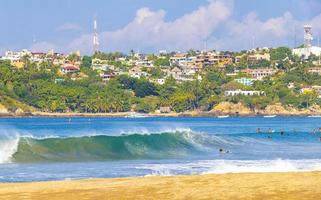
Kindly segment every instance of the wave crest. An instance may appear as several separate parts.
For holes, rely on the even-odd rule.
[[[135,134],[116,136],[109,136],[105,135],[61,138],[44,138],[40,139],[29,137],[21,137],[17,145],[17,150],[12,154],[12,162],[67,162],[90,161],[120,160],[143,159],[155,159],[174,158],[190,154],[197,151],[198,147],[193,139],[193,137],[190,132],[176,132],[172,133],[147,134]]]

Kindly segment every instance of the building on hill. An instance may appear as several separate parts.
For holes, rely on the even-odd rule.
[[[150,82],[156,83],[160,85],[164,85],[166,81],[165,79],[151,79]]]
[[[312,68],[308,68],[307,72],[308,70],[308,73],[312,74],[316,74],[321,75],[321,67],[310,67]]]
[[[270,61],[270,53],[256,53],[254,54],[247,55],[249,56],[247,58],[248,62],[256,62],[264,60]]]
[[[24,67],[25,65],[25,63],[20,60],[13,60],[9,62],[11,63],[10,64],[15,67],[19,69]]]
[[[146,72],[142,71],[141,67],[137,66],[134,67],[129,70],[129,76],[134,78],[138,78],[138,79],[144,76],[144,77],[148,77],[146,76],[150,75]]]
[[[63,65],[60,69],[60,71],[64,74],[69,74],[78,73],[80,70],[81,69],[77,66],[70,64],[67,64]]]
[[[46,55],[46,53],[38,52],[33,52],[32,51],[30,60],[33,62],[39,63],[45,61],[47,53]]]
[[[175,65],[182,66],[186,65],[186,64],[188,61],[187,54],[185,53],[176,53],[174,56],[170,57],[170,62],[171,66]]]
[[[270,76],[278,72],[278,70],[277,69],[269,68],[258,68],[256,69],[246,69],[241,71],[245,73],[246,73],[252,77],[253,78],[258,80],[262,80],[266,77]]]
[[[247,86],[249,86],[253,85],[253,83],[257,80],[252,78],[251,78],[241,77],[243,78],[235,79],[235,81]]]
[[[291,52],[295,55],[305,59],[308,59],[310,55],[321,56],[321,47],[313,46],[312,43],[313,41],[312,26],[308,25],[305,25],[304,28],[304,46],[301,48],[292,49],[294,50]]]
[[[180,68],[176,67],[174,67],[171,71],[170,69],[169,75],[173,77],[175,79],[180,79],[180,78],[183,74],[183,72]]]
[[[263,91],[250,91],[236,90],[232,90],[230,91],[225,91],[224,94],[226,96],[236,96],[240,95],[247,96],[260,96],[265,94],[265,92]]]
[[[30,58],[32,57],[32,53],[30,51],[26,50],[21,50],[23,51],[16,51],[18,52],[12,51],[6,51],[4,56],[0,58],[2,59],[0,60],[16,61],[17,61],[21,60],[24,56],[28,56]]]
[[[101,73],[100,76],[104,82],[107,82],[112,79],[116,77],[117,76],[113,73],[108,73],[110,74],[106,73]]]
[[[93,59],[92,60],[92,70],[96,70],[107,71],[109,64],[108,66],[108,62],[107,60],[103,60],[95,58]]]
[[[153,61],[151,61],[147,59],[141,59],[143,60],[138,60],[134,62],[135,67],[136,66],[149,67],[154,67],[154,65]]]
[[[302,94],[311,92],[315,91],[319,96],[317,97],[321,98],[321,86],[315,85],[317,86],[308,86],[302,87],[300,91],[301,93]]]
[[[307,59],[310,55],[321,56],[321,47],[313,46],[309,50],[305,48],[297,48],[292,50],[293,54],[299,57]]]

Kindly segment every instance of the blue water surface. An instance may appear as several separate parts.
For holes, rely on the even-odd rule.
[[[205,149],[203,153],[194,154],[175,158],[152,160],[136,160],[95,161],[52,163],[24,163],[4,162],[0,164],[0,182],[18,182],[39,181],[73,179],[94,178],[126,177],[135,176],[166,175],[239,172],[274,171],[306,171],[321,170],[321,145],[320,138],[321,118],[295,117],[283,117],[267,118],[259,117],[237,118],[226,118],[222,119],[205,117],[195,117],[161,118],[155,117],[145,118],[36,118],[0,118],[0,127],[2,131],[0,135],[0,141],[7,138],[18,137],[49,138],[63,138],[104,135],[119,136],[126,134],[151,134],[172,133],[189,133],[197,135],[199,139],[195,143]],[[0,156],[6,155],[5,150],[0,145]],[[263,133],[257,133],[258,127]]]

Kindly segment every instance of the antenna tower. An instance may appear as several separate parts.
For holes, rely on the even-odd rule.
[[[304,28],[304,47],[306,51],[307,54],[305,55],[309,55],[311,54],[311,50],[313,38],[312,31],[312,26],[308,25],[305,25]]]
[[[99,42],[98,35],[97,24],[97,20],[95,16],[94,21],[94,28],[93,43],[93,53],[96,53],[99,49]]]

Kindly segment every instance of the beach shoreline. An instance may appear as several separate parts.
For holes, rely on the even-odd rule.
[[[215,117],[225,116],[230,117],[258,117],[269,116],[292,117],[301,117],[316,116],[320,116],[321,113],[295,113],[297,112],[289,113],[277,113],[279,114],[271,113],[252,113],[248,114],[222,113],[204,112],[194,111],[189,112],[177,113],[176,112],[166,113],[142,113],[128,112],[106,113],[77,113],[73,112],[67,113],[60,113],[54,112],[56,113],[46,112],[32,112],[28,113],[28,112],[21,114],[10,113],[4,114],[0,114],[0,118],[16,118],[39,117],[51,117],[64,118],[87,117],[109,117],[111,118],[116,117],[120,117],[118,118],[124,117],[139,118],[140,116],[145,117]]]
[[[188,176],[150,177],[119,178],[105,179],[69,180],[62,181],[44,182],[18,183],[0,183],[0,199],[45,199],[49,200],[64,199],[118,199],[194,199],[221,199],[223,200],[248,199],[318,199],[321,194],[321,188],[317,186],[321,184],[321,172],[291,172],[287,173],[259,173],[225,174],[192,175]]]

